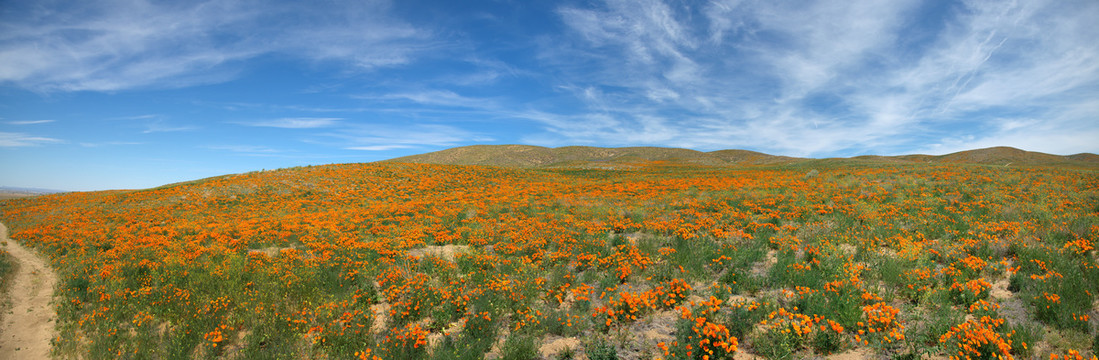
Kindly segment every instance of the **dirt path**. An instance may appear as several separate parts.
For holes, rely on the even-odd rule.
[[[56,275],[43,259],[14,241],[8,239],[6,227],[0,223],[0,240],[8,245],[2,247],[11,254],[19,263],[10,288],[11,307],[6,309],[0,329],[0,359],[46,359],[49,355],[51,339],[56,338],[55,325],[56,316],[50,303],[57,283]]]

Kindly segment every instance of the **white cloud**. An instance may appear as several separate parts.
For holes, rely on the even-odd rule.
[[[164,121],[156,120],[158,121],[152,121],[145,124],[142,133],[146,134],[155,133],[181,132],[197,130],[198,127],[187,125],[177,125],[169,124]]]
[[[798,3],[743,0],[717,1],[698,7],[678,2],[606,0],[587,8],[563,7],[557,12],[570,31],[558,40],[541,42],[543,63],[561,69],[562,88],[586,106],[580,109],[546,107],[514,116],[542,123],[545,133],[527,136],[528,141],[545,145],[577,143],[627,145],[635,142],[702,149],[743,148],[800,156],[887,153],[920,149],[922,144],[971,137],[983,144],[1065,149],[1054,145],[1056,136],[1086,152],[1096,149],[1092,135],[1099,129],[1094,112],[1084,111],[1099,93],[1099,28],[1089,25],[1099,13],[1099,3],[1084,1],[1031,1],[1025,2],[967,1],[957,4],[911,0],[829,1]],[[1058,125],[1035,129],[1035,122]],[[1043,140],[1026,140],[1028,131]]]
[[[146,143],[138,142],[116,141],[109,141],[105,142],[99,142],[95,143],[89,142],[85,142],[79,143],[80,146],[85,147],[91,148],[107,146],[113,146],[136,145],[141,145]]]
[[[371,146],[356,146],[346,147],[345,149],[349,150],[370,151],[385,151],[399,149],[413,148],[416,146],[408,145],[373,145]]]
[[[153,120],[162,119],[164,116],[160,114],[145,114],[141,115],[125,116],[111,118],[111,120]]]
[[[297,118],[283,118],[265,121],[245,123],[239,123],[243,125],[261,127],[271,127],[293,129],[305,129],[331,127],[337,124],[343,118],[322,118],[301,117]]]
[[[438,89],[413,92],[406,92],[390,93],[378,95],[357,95],[352,97],[358,99],[378,101],[407,101],[422,105],[434,106],[474,108],[480,109],[497,108],[496,104],[490,99],[469,97],[463,96],[449,90],[436,90]]]
[[[55,120],[23,120],[21,121],[10,121],[6,122],[7,124],[12,125],[28,125],[43,124],[55,122]]]
[[[426,124],[383,125],[377,124],[356,124],[332,133],[322,134],[323,140],[314,140],[309,142],[327,145],[337,146],[344,149],[371,151],[426,147],[446,147],[469,143],[492,141],[492,138],[449,125]]]
[[[214,150],[221,150],[251,155],[274,154],[279,153],[282,151],[265,146],[245,145],[212,145],[210,146],[204,146],[203,148]]]
[[[7,10],[18,17],[7,16],[0,31],[0,82],[38,91],[113,91],[144,87],[178,87],[226,81],[236,75],[235,63],[268,54],[283,54],[315,61],[335,61],[366,70],[407,63],[419,51],[429,48],[427,33],[390,17],[388,1],[339,1],[323,6],[301,3],[274,3],[259,1],[162,3],[143,0],[120,0],[73,3],[57,1],[11,4]]]
[[[0,132],[0,147],[23,147],[38,146],[51,143],[60,143],[64,141],[53,138],[29,135],[24,133]]]

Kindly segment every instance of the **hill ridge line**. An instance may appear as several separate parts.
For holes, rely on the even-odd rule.
[[[530,145],[509,144],[505,145],[475,145],[458,147],[432,152],[389,159],[383,162],[440,164],[459,165],[479,165],[530,168],[576,167],[585,168],[627,168],[639,163],[664,162],[672,164],[713,166],[760,165],[783,164],[834,159],[865,161],[962,163],[1001,165],[1027,165],[1066,164],[1084,166],[1099,166],[1099,154],[1083,153],[1063,156],[1024,150],[1005,146],[968,150],[941,155],[914,154],[885,156],[881,155],[863,155],[845,158],[817,159],[774,155],[748,150],[730,149],[705,152],[692,149],[648,146],[620,147],[568,146],[554,148]]]

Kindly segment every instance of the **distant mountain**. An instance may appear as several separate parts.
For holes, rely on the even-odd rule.
[[[482,165],[512,167],[573,167],[590,168],[612,167],[619,168],[643,163],[662,162],[681,165],[721,166],[741,164],[767,164],[796,161],[801,159],[778,156],[743,150],[726,150],[707,152],[678,148],[642,147],[606,148],[582,146],[572,146],[553,148],[523,145],[475,145],[398,158],[385,161],[392,162],[468,165]]]
[[[1092,163],[1099,163],[1099,155],[1090,153],[1080,153],[1077,154],[1065,156],[1065,158],[1075,161],[1087,162]]]
[[[900,159],[923,162],[962,163],[968,163],[1011,166],[1010,165],[1075,165],[1092,166],[1099,165],[1099,155],[1088,153],[1083,153],[1067,156],[1063,156],[1044,153],[1027,151],[1011,147],[991,147],[957,152],[939,156],[921,155],[906,155],[894,157]]]
[[[63,190],[47,189],[39,188],[17,187],[8,187],[0,186],[0,191],[7,192],[19,193],[42,194],[48,194],[66,192],[68,191]]]
[[[772,155],[748,150],[719,150],[707,153],[721,158],[732,164],[765,164],[786,163],[798,161],[806,159],[801,158],[781,156]]]
[[[64,192],[64,191],[48,189],[17,187],[0,187],[0,200],[6,199],[26,197],[57,193]]]
[[[772,155],[748,150],[722,150],[707,152],[679,148],[641,147],[608,148],[581,146],[572,146],[553,148],[525,145],[473,145],[386,160],[390,162],[465,165],[479,165],[528,168],[551,168],[564,167],[587,168],[626,168],[645,163],[661,163],[679,165],[720,166],[785,164],[819,160]],[[1086,153],[1064,156],[1022,150],[1010,147],[994,147],[959,152],[938,156],[917,154],[913,155],[887,156],[867,155],[844,159],[826,159],[822,161],[837,160],[877,162],[902,162],[964,163],[998,165],[1062,165],[1099,166],[1099,155]]]
[[[989,148],[972,150],[957,152],[941,156],[938,160],[944,162],[961,163],[1000,164],[1021,163],[1030,164],[1062,162],[1067,160],[1065,157],[1043,153],[1025,151],[1020,149],[1009,147],[993,147]]]

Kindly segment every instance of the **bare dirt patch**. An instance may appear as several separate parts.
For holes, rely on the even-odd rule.
[[[444,259],[450,261],[454,261],[456,253],[468,253],[470,247],[466,245],[443,245],[441,246],[427,246],[420,248],[413,249],[408,251],[408,255],[420,258],[426,256],[432,256]]]
[[[857,348],[838,354],[830,355],[826,357],[826,359],[833,360],[850,360],[873,359],[877,358],[871,350],[864,348]]]
[[[14,275],[10,292],[11,305],[0,324],[0,359],[44,359],[49,357],[51,339],[56,337],[55,323],[56,315],[51,305],[51,301],[57,281],[57,277],[45,261],[33,252],[8,238],[6,227],[0,223],[0,240],[5,248],[18,262],[18,267]]]
[[[385,330],[385,326],[388,321],[390,305],[385,303],[381,304],[371,305],[371,310],[374,315],[373,323],[371,329],[372,332],[376,333],[380,333]]]
[[[567,349],[578,352],[581,347],[581,343],[579,339],[572,337],[565,338],[561,337],[552,337],[546,339],[540,347],[539,352],[543,358],[552,358]]]
[[[766,275],[770,270],[778,261],[777,254],[777,250],[769,250],[767,254],[766,253],[766,258],[752,265],[751,274],[758,277]]]
[[[1008,289],[1010,273],[1005,270],[1005,276],[993,283],[990,292],[990,296],[1001,306],[1000,313],[1010,324],[1016,325],[1034,323],[1029,318],[1024,302]]]

